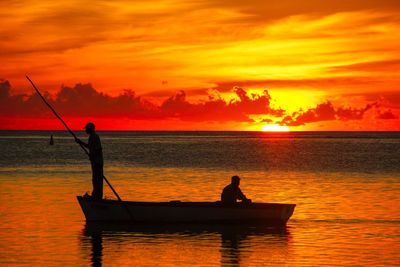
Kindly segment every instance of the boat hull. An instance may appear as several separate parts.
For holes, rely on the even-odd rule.
[[[98,221],[109,222],[125,222],[130,221],[136,223],[261,223],[271,225],[285,225],[294,212],[295,204],[263,203],[238,204],[234,205],[225,205],[220,202],[182,202],[178,201],[164,202],[142,202],[107,200],[96,200],[79,196],[77,198],[87,221],[92,222]]]

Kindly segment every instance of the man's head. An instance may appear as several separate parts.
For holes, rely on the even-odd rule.
[[[95,131],[95,127],[94,123],[90,122],[89,123],[88,122],[84,128],[87,134],[90,134],[94,132]]]
[[[231,177],[231,184],[238,187],[240,183],[240,179],[239,176],[235,176],[237,175]]]

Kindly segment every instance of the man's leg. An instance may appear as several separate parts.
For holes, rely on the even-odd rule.
[[[92,182],[93,188],[92,197],[96,199],[102,199],[103,195],[103,165],[97,164],[92,164]]]

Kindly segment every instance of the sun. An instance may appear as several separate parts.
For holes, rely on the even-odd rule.
[[[262,131],[265,132],[289,132],[290,130],[288,126],[283,126],[276,124],[268,124],[263,126],[262,127]]]

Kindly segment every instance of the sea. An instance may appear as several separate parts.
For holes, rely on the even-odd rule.
[[[105,175],[123,200],[148,201],[218,201],[223,187],[230,183],[231,175],[241,176],[241,188],[244,194],[255,202],[290,203],[296,204],[296,208],[286,227],[272,227],[256,225],[165,225],[136,227],[113,225],[97,226],[86,223],[76,197],[91,191],[91,170],[87,156],[67,131],[0,131],[0,266],[262,266],[400,266],[400,132],[294,132],[278,133],[256,132],[196,132],[100,131],[105,163]],[[105,198],[115,199],[113,192],[104,184]],[[84,132],[76,132],[83,141],[88,139]],[[54,145],[48,144],[53,134]]]

